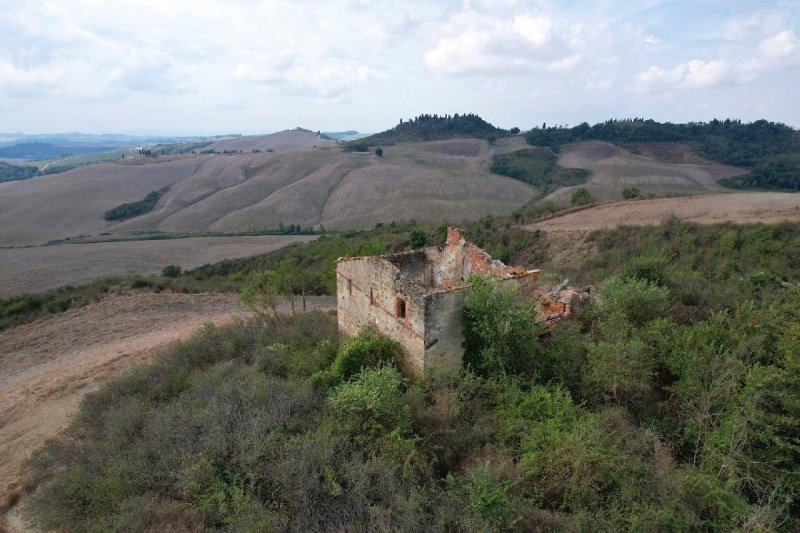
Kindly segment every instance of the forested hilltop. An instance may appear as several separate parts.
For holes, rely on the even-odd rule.
[[[709,122],[695,122],[683,124],[664,123],[638,118],[625,120],[611,120],[591,126],[585,122],[575,127],[549,126],[544,124],[525,133],[527,142],[532,145],[556,147],[564,144],[582,141],[597,140],[620,144],[642,142],[677,142],[688,143],[699,153],[710,159],[731,165],[751,168],[753,172],[725,180],[724,184],[737,188],[755,189],[800,190],[800,132],[784,124],[761,120],[746,124],[738,120],[713,120]]]
[[[454,137],[495,138],[506,135],[519,133],[519,127],[506,130],[496,127],[475,114],[457,114],[452,115],[422,114],[411,119],[405,120],[401,119],[397,126],[389,130],[354,141],[348,145],[382,146],[403,142],[415,142],[454,138]]]
[[[352,340],[338,340],[333,316],[315,313],[272,319],[268,307],[288,293],[331,293],[334,289],[333,263],[338,256],[379,254],[442,241],[445,226],[383,226],[367,232],[328,236],[266,255],[135,280],[141,290],[205,290],[214,285],[238,289],[265,312],[260,320],[224,328],[209,327],[148,365],[112,382],[84,402],[73,426],[34,458],[32,484],[40,484],[28,507],[44,528],[68,531],[152,530],[307,531],[795,531],[800,523],[800,372],[800,241],[798,224],[698,226],[671,219],[656,227],[630,227],[596,232],[580,242],[522,228],[530,213],[507,219],[486,218],[466,227],[468,238],[509,263],[541,267],[557,284],[563,276],[598,287],[594,301],[548,334],[529,320],[535,310],[527,299],[476,281],[463,314],[469,349],[463,369],[408,382],[392,364],[400,347],[368,330]]]

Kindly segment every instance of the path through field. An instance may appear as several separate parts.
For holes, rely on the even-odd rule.
[[[132,366],[145,362],[156,352],[179,340],[187,338],[205,323],[226,324],[248,315],[235,294],[140,294],[110,296],[95,304],[0,332],[0,495],[5,501],[6,495],[19,482],[25,460],[49,438],[53,437],[66,426],[86,394],[96,390],[106,381]],[[309,309],[332,309],[335,303],[332,297],[313,297],[309,302]]]
[[[578,231],[582,232],[615,227],[625,224],[638,225],[658,224],[668,217],[673,215],[690,222],[708,224],[730,222],[742,224],[763,223],[772,223],[800,220],[800,193],[754,192],[741,192],[687,197],[667,198],[610,203],[552,218],[532,224],[527,228],[563,232]]]

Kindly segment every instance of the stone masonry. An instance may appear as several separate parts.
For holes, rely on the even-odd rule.
[[[523,291],[536,297],[542,304],[542,321],[552,320],[567,315],[577,291],[560,287],[559,293],[547,293],[536,288],[539,271],[508,267],[472,243],[467,242],[460,229],[449,227],[445,247],[436,246],[385,256],[339,258],[337,265],[337,293],[338,325],[341,335],[355,335],[366,325],[373,325],[379,332],[402,343],[407,355],[402,368],[410,376],[420,376],[427,368],[450,369],[459,367],[464,353],[462,323],[463,304],[469,277],[473,275],[490,275],[499,283],[517,283]]]

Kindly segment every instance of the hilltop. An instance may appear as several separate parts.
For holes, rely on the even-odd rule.
[[[483,139],[508,135],[508,131],[494,126],[475,114],[457,114],[451,115],[423,114],[406,121],[401,120],[394,128],[353,141],[349,145],[382,146],[408,142],[415,142],[466,137]],[[514,131],[519,132],[518,127]]]
[[[784,124],[760,120],[750,123],[743,123],[738,120],[713,120],[709,122],[692,122],[684,124],[661,123],[638,118],[625,120],[611,120],[591,126],[585,122],[573,128],[543,125],[526,132],[525,137],[529,144],[542,147],[559,147],[572,143],[586,141],[604,141],[637,151],[651,151],[653,144],[661,154],[677,150],[687,151],[714,161],[728,165],[749,168],[752,172],[723,179],[723,184],[731,187],[753,189],[800,190],[800,132]]]

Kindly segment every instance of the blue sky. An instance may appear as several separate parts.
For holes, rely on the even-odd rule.
[[[326,130],[379,131],[418,113],[476,112],[497,125],[524,129],[543,122],[565,124],[635,116],[679,122],[714,118],[771,119],[800,127],[800,1],[707,0],[679,2],[602,0],[598,1],[420,1],[344,0],[279,2],[256,0],[130,1],[75,0],[0,0],[0,131],[49,132],[64,131],[182,133],[268,132],[298,126]]]

